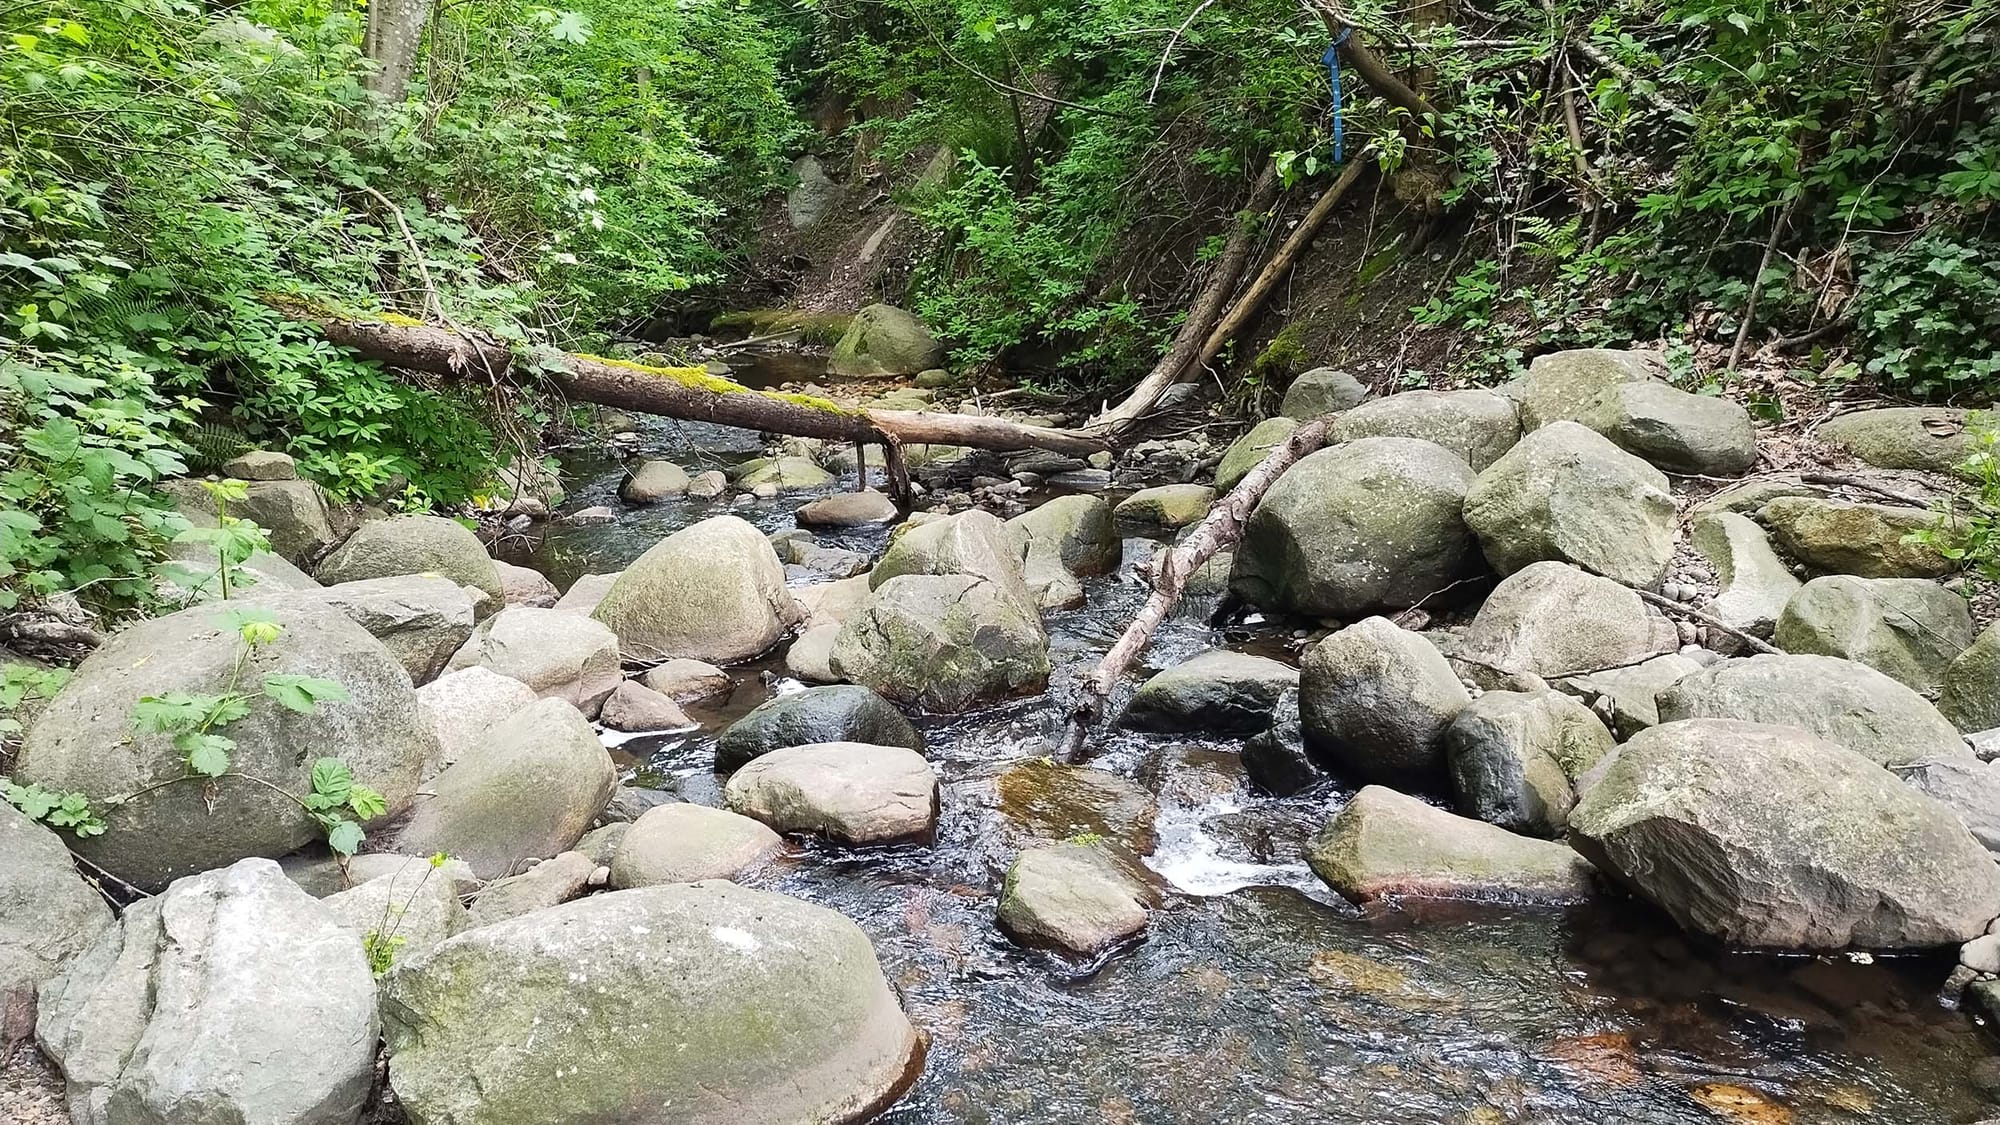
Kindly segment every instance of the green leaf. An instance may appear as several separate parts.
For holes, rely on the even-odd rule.
[[[289,710],[300,713],[311,713],[319,702],[342,702],[351,698],[345,688],[336,681],[319,677],[289,674],[271,674],[264,679],[264,693]]]
[[[328,828],[327,842],[331,850],[340,855],[350,856],[356,853],[365,841],[365,833],[360,824],[350,820],[342,820]]]
[[[386,799],[378,792],[365,786],[354,785],[348,799],[348,806],[357,819],[364,822],[374,820],[387,812]]]
[[[176,737],[175,744],[186,756],[187,764],[195,773],[208,777],[217,777],[228,771],[230,764],[230,753],[235,747],[234,741],[224,736],[200,732],[187,732]]]
[[[311,773],[312,792],[316,795],[321,795],[331,799],[335,806],[346,803],[353,787],[353,777],[350,768],[337,758],[323,757],[314,762]]]

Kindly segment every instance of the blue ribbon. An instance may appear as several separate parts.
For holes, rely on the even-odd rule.
[[[1343,127],[1342,94],[1339,60],[1339,47],[1349,38],[1352,28],[1343,27],[1322,56],[1322,62],[1329,68],[1333,119],[1333,160],[1336,165],[1342,163],[1344,146]]]

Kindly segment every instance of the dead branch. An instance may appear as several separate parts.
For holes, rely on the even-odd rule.
[[[1634,588],[1634,592],[1644,601],[1672,614],[1678,614],[1734,637],[1754,651],[1765,654],[1784,654],[1782,650],[1733,626],[1728,625],[1712,615],[1650,591]]]

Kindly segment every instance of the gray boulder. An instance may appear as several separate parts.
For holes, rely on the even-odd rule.
[[[1555,421],[1580,421],[1588,417],[1601,395],[1622,386],[1655,380],[1668,372],[1664,358],[1659,353],[1609,349],[1574,349],[1541,355],[1532,360],[1525,375],[1506,388],[1520,403],[1523,427],[1531,432]]]
[[[1368,388],[1346,372],[1327,367],[1309,369],[1295,377],[1287,389],[1280,410],[1281,415],[1300,421],[1306,421],[1326,414],[1339,413],[1357,407],[1369,397]]]
[[[781,837],[763,823],[738,813],[689,803],[670,803],[649,810],[639,817],[620,841],[610,865],[610,884],[617,889],[717,879],[734,880],[771,862],[785,850]]]
[[[439,575],[406,575],[339,583],[302,596],[315,597],[340,610],[379,640],[398,658],[415,684],[422,685],[433,679],[474,630],[473,598],[458,584]]]
[[[1592,431],[1573,422],[1557,421],[1532,432],[1480,475],[1466,494],[1463,520],[1476,536],[1487,559],[1504,575],[1539,561],[1568,562],[1628,585],[1656,589],[1672,556],[1677,523],[1677,509],[1664,474]]]
[[[1433,778],[1442,774],[1445,764],[1442,740],[1446,726],[1471,697],[1442,655],[1424,637],[1403,630],[1384,618],[1372,617],[1342,630],[1304,651],[1299,679],[1301,718],[1308,751],[1339,775],[1371,781]]]
[[[1015,695],[1042,690],[1049,675],[1048,640],[1036,610],[1024,593],[972,575],[910,575],[891,579],[878,588],[865,608],[841,627],[830,656],[830,670],[848,682],[867,686],[895,701],[930,711],[956,712]]]
[[[296,462],[290,455],[277,451],[251,450],[230,459],[222,464],[220,471],[223,476],[245,481],[289,481],[298,479]]]
[[[618,576],[591,614],[616,633],[622,654],[629,659],[649,662],[676,656],[724,663],[757,655],[774,646],[796,615],[796,609],[784,587],[784,573],[767,540],[752,524],[733,516],[717,516],[677,531],[645,552]]]
[[[456,762],[476,748],[486,730],[535,701],[536,691],[516,679],[477,666],[449,672],[417,689],[418,709],[423,724],[435,737],[439,748],[436,758],[426,766],[425,778]]]
[[[1870,579],[1831,574],[1808,582],[1789,601],[1777,625],[1773,641],[1785,652],[1843,657],[1874,668],[1923,693],[1934,693],[1940,687],[1949,664],[1970,646],[1974,637],[1970,613],[1964,597],[1925,579]]]
[[[1973,733],[2000,728],[2000,622],[1987,627],[1946,669],[1938,706],[1943,715],[1962,731]]]
[[[975,509],[900,529],[868,578],[871,589],[879,589],[887,582],[902,575],[971,575],[1023,593],[1023,560],[1027,542],[1021,533],[985,510]]]
[[[901,514],[894,502],[885,494],[872,490],[838,493],[808,502],[797,509],[794,517],[799,527],[842,528],[861,527],[894,522]]]
[[[1128,537],[1169,538],[1180,529],[1200,522],[1208,513],[1216,498],[1216,488],[1199,484],[1169,484],[1138,490],[1116,505],[1113,511],[1114,526],[1119,534]]]
[[[636,681],[622,681],[605,700],[598,718],[606,729],[624,732],[649,732],[690,729],[697,726],[671,698]]]
[[[1517,405],[1505,396],[1486,390],[1460,390],[1456,391],[1408,391],[1373,400],[1343,414],[1328,435],[1331,442],[1351,441],[1371,437],[1397,437],[1429,441],[1455,454],[1477,472],[1485,470],[1521,439],[1522,432]]]
[[[840,625],[859,613],[872,597],[869,575],[858,576],[794,588],[790,590],[803,617],[801,627],[812,628],[827,624]]]
[[[288,563],[301,564],[321,553],[338,538],[333,512],[324,491],[315,482],[295,480],[249,481],[245,498],[229,504],[229,515],[255,523],[266,531],[272,553]],[[176,508],[194,526],[212,528],[219,524],[215,501],[196,480],[175,480],[162,483],[162,490],[174,498]]]
[[[1963,942],[1981,934],[2000,909],[2000,868],[1953,814],[1867,759],[1794,728],[1715,720],[1666,723],[1637,735],[1613,756],[1570,815],[1573,837],[1583,852],[1691,930],[1742,946],[1807,950],[1922,948]]]
[[[1981,761],[1968,753],[1934,758],[1891,768],[1892,772],[1908,785],[1951,810],[1989,852],[2000,853],[2000,762]]]
[[[1910,688],[1865,665],[1824,655],[1764,655],[1719,663],[1682,679],[1659,696],[1659,716],[1664,724],[1686,719],[1726,719],[1795,727],[1883,766],[1893,767],[1932,757],[1961,755],[1966,749],[1962,738],[1935,708]]]
[[[909,376],[943,365],[947,351],[913,314],[879,302],[865,307],[853,317],[846,332],[835,345],[829,361],[829,372],[845,378],[867,378]]]
[[[588,616],[592,614],[619,577],[622,571],[608,574],[588,574],[578,577],[556,602],[554,608],[567,612]]]
[[[1522,836],[1490,824],[1456,815],[1386,787],[1371,785],[1360,790],[1313,838],[1306,853],[1311,868],[1331,887],[1353,901],[1366,903],[1381,898],[1456,899],[1534,903],[1574,903],[1590,897],[1592,867],[1566,845]]]
[[[591,715],[621,682],[618,636],[597,620],[558,610],[511,605],[483,622],[450,660],[452,670],[481,667],[523,682],[541,697],[561,699]]]
[[[537,570],[496,560],[495,564],[503,589],[502,604],[510,606],[518,605],[539,608],[554,608],[560,600],[560,592],[551,580]]]
[[[1159,903],[1159,893],[1133,869],[1134,865],[1102,843],[1063,843],[1021,851],[1007,871],[998,908],[998,921],[1002,928],[1024,945],[1054,948],[1092,958],[1145,933],[1151,909]]]
[[[1683,679],[1701,670],[1705,665],[1677,652],[1654,657],[1636,664],[1607,668],[1587,675],[1563,678],[1553,685],[1563,691],[1594,702],[1600,713],[1607,715],[1612,731],[1621,738],[1629,738],[1639,730],[1659,724],[1658,696]]]
[[[921,1072],[922,1042],[898,1005],[864,932],[832,910],[718,881],[625,890],[598,895],[466,932],[397,967],[383,982],[391,1086],[414,1120],[462,1125],[507,1125],[564,1120],[651,1125],[740,1125],[745,1122],[834,1122],[860,1120],[894,1100]],[[579,974],[604,986],[579,988]]]
[[[1039,552],[1049,552],[1070,573],[1081,576],[1109,573],[1117,568],[1122,556],[1122,543],[1115,531],[1111,505],[1101,497],[1072,494],[1053,498],[1006,522],[1025,536],[1030,560]]]
[[[857,742],[922,751],[925,745],[923,737],[895,705],[868,687],[846,684],[812,688],[775,697],[762,704],[725,729],[717,740],[716,767],[719,773],[737,770],[756,758],[781,748],[820,743]]]
[[[1957,473],[1976,447],[1968,411],[1933,407],[1904,407],[1866,410],[1843,414],[1816,427],[1814,437],[1877,468],[1924,471],[1945,474]]]
[[[1575,801],[1575,781],[1615,748],[1616,741],[1601,721],[1577,700],[1556,692],[1527,693],[1496,691],[1484,694],[1459,712],[1444,733],[1444,745],[1459,809],[1467,815],[1512,831],[1541,836],[1561,836]]]
[[[835,742],[785,747],[760,756],[738,769],[724,788],[728,807],[783,833],[822,836],[844,844],[872,844],[927,838],[936,826],[939,802],[937,777],[921,754],[908,748],[852,742]]]
[[[1575,675],[1633,663],[1653,654],[1672,652],[1679,644],[1673,624],[1647,606],[1633,591],[1617,583],[1555,561],[1530,564],[1499,583],[1483,604],[1464,634],[1464,655],[1500,672],[1550,678]]]
[[[665,460],[647,459],[631,465],[618,490],[620,499],[629,504],[651,504],[679,496],[686,492],[690,483],[688,474],[681,466]]]
[[[1352,618],[1382,609],[1408,607],[1484,570],[1478,548],[1461,515],[1474,474],[1458,456],[1434,444],[1409,438],[1383,437],[1353,441],[1303,457],[1273,485],[1247,521],[1236,554],[1230,587],[1247,601],[1270,610],[1309,616]]]
[[[712,664],[695,660],[676,658],[661,663],[647,670],[642,679],[646,686],[665,695],[678,704],[698,703],[726,698],[734,690],[734,682],[728,672]]]
[[[833,474],[807,456],[787,456],[752,459],[737,467],[733,481],[739,489],[752,492],[768,488],[770,496],[780,492],[820,488],[835,483]]]
[[[1670,473],[1732,476],[1747,472],[1757,461],[1754,425],[1747,411],[1737,403],[1718,396],[1692,394],[1658,381],[1622,383],[1601,393],[1585,410],[1581,421],[1627,451]]]
[[[518,917],[574,900],[587,892],[600,865],[580,850],[563,852],[534,865],[522,873],[488,883],[481,890],[458,930],[472,929]],[[629,825],[620,824],[611,827],[628,830]]]
[[[1297,689],[1292,688],[1283,693],[1273,708],[1269,728],[1244,742],[1240,755],[1245,774],[1259,788],[1278,796],[1289,796],[1303,791],[1326,779],[1326,773],[1306,750]]]
[[[1721,589],[1705,609],[1725,624],[1759,638],[1770,638],[1786,605],[1802,585],[1772,548],[1762,528],[1748,517],[1737,512],[1709,511],[1695,519],[1691,543],[1713,566]],[[1737,642],[1727,637],[1717,640],[1725,654],[1736,650]]]
[[[358,940],[368,942],[389,964],[440,943],[466,925],[467,913],[460,901],[458,883],[440,866],[426,860],[404,865],[397,870],[320,899]]]
[[[552,856],[574,846],[608,802],[617,779],[615,766],[585,719],[572,705],[558,698],[543,698],[488,729],[479,748],[439,774],[396,837],[397,849],[407,854],[444,853],[465,861],[482,880],[512,874],[525,859]]]
[[[311,765],[320,756],[341,759],[359,782],[381,792],[392,815],[409,805],[426,764],[437,758],[436,742],[420,720],[416,693],[402,664],[378,641],[340,612],[316,601],[285,599],[262,607],[281,627],[276,639],[255,649],[239,670],[246,644],[218,606],[199,606],[132,625],[116,633],[81,665],[28,731],[16,764],[15,781],[59,792],[79,791],[101,804],[116,795],[139,794],[107,812],[105,834],[73,842],[74,850],[119,879],[154,891],[180,876],[221,867],[248,856],[279,857],[319,837],[323,830],[288,794],[311,792]],[[186,753],[166,734],[138,734],[132,722],[141,699],[179,693],[210,696],[240,689],[253,696],[246,716],[227,725],[230,772],[247,778],[224,777],[211,784],[191,781]],[[318,677],[340,683],[348,699],[320,701],[309,713],[295,712],[260,694],[264,678],[274,674]]]
[[[70,1119],[76,1125],[354,1125],[372,1084],[378,1030],[375,985],[360,942],[332,911],[294,884],[269,859],[249,859],[176,882],[160,897],[141,900],[44,989],[36,1039],[66,1077]]]
[[[1274,659],[1224,650],[1211,650],[1155,674],[1136,693],[1123,714],[1122,723],[1135,729],[1158,731],[1201,731],[1226,734],[1252,734],[1269,727],[1278,697],[1299,685],[1299,670]]]
[[[832,648],[841,627],[835,623],[804,629],[786,649],[785,670],[794,677],[809,684],[833,684],[840,680],[831,667]]]
[[[99,893],[79,875],[68,849],[54,831],[35,823],[4,800],[0,800],[0,1011],[7,1011],[14,996],[32,997],[37,986],[57,973],[69,960],[92,943],[104,929],[114,924],[112,915]]]
[[[1225,494],[1232,489],[1275,448],[1285,443],[1298,428],[1299,419],[1280,415],[1262,420],[1228,447],[1215,470],[1214,486],[1218,494]]]
[[[465,586],[472,586],[488,594],[496,605],[503,602],[505,592],[492,559],[474,534],[453,519],[428,515],[405,515],[366,521],[320,564],[315,576],[325,585],[391,576],[434,573]]]
[[[1959,565],[1923,543],[1905,541],[1914,532],[1935,528],[1939,516],[1920,509],[1854,503],[1822,497],[1781,496],[1766,503],[1757,513],[1779,547],[1788,555],[1816,572],[1849,574],[1872,578],[1939,578],[1954,572]]]

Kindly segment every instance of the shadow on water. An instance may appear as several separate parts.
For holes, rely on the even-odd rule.
[[[1358,911],[1329,893],[1300,862],[1306,838],[1348,794],[1341,792],[1274,800],[1244,781],[1233,742],[1107,732],[1092,764],[1137,782],[1159,805],[1147,862],[1172,889],[1147,938],[1091,972],[1011,945],[992,924],[1001,872],[1022,839],[996,795],[995,778],[1010,765],[1046,753],[1054,710],[1043,696],[964,716],[920,718],[943,785],[942,823],[933,845],[850,852],[807,845],[765,883],[840,911],[866,929],[913,1019],[933,1037],[927,1070],[913,1092],[881,1119],[894,1125],[1152,1123],[1658,1123],[1964,1123],[1984,1117],[1967,1072],[1989,1047],[1968,1019],[1940,1008],[1932,992],[1947,968],[1935,959],[1794,958],[1726,953],[1693,943],[1656,913],[1618,897],[1566,913],[1465,906]],[[742,668],[732,698],[695,714],[702,732],[625,741],[615,752],[632,780],[719,805],[712,735],[774,692],[798,689],[770,656]],[[567,529],[541,546],[589,571],[616,570],[673,529],[730,510],[770,531],[789,528],[798,493],[744,507],[679,502],[623,514],[616,525]],[[1088,608],[1048,615],[1057,692],[1119,634],[1146,594],[1126,569],[1088,583]],[[1197,605],[1170,620],[1145,659],[1163,667],[1219,642],[1285,657],[1289,638],[1253,628],[1218,637]],[[687,426],[652,430],[649,450],[696,468],[703,458],[753,456],[755,446]],[[581,487],[572,505],[617,504],[615,464]],[[879,550],[880,531],[842,542]],[[1151,548],[1129,543],[1128,565]]]

